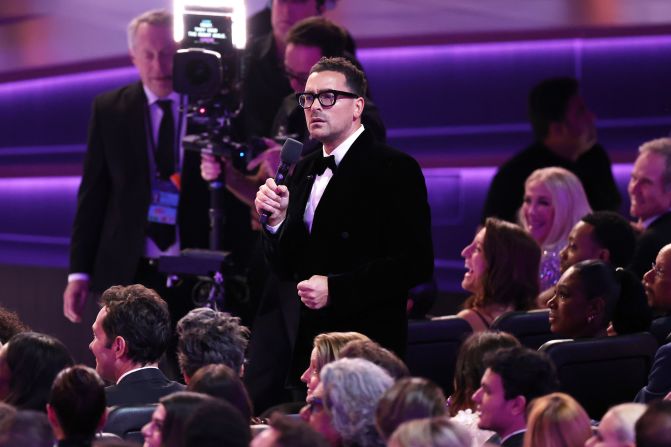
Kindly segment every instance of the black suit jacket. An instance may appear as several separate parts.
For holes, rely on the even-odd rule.
[[[157,403],[161,397],[185,389],[184,385],[170,380],[157,368],[148,368],[135,371],[126,376],[117,384],[105,388],[107,407],[123,405],[137,405]]]
[[[630,270],[637,274],[640,279],[645,273],[650,270],[652,262],[654,262],[660,249],[671,242],[671,212],[667,212],[651,223],[640,235],[637,241],[636,247],[633,259],[629,267]]]
[[[511,436],[504,441],[501,445],[503,447],[522,447],[525,433],[523,432]]]
[[[297,343],[302,343],[301,358],[296,360],[305,367],[313,337],[321,332],[338,331],[359,331],[400,354],[404,353],[407,333],[406,302],[409,288],[431,277],[433,270],[433,255],[430,222],[430,213],[423,174],[417,162],[406,154],[377,143],[368,131],[364,131],[357,139],[342,160],[324,192],[314,216],[312,231],[309,235],[303,220],[304,211],[314,179],[311,170],[315,160],[323,155],[318,151],[304,158],[296,167],[289,184],[290,196],[286,220],[275,235],[266,234],[266,253],[274,269],[282,278],[300,281],[315,275],[328,275],[329,301],[324,309],[311,310],[302,305]]]
[[[102,291],[112,285],[130,283],[133,279],[140,259],[144,253],[148,210],[151,188],[150,163],[147,145],[147,101],[140,82],[98,96],[94,101],[89,130],[88,148],[84,163],[83,174],[78,194],[78,205],[73,227],[70,258],[70,272],[82,272],[92,275],[92,289]],[[178,213],[181,247],[207,247],[207,228],[208,188],[199,173],[200,157],[198,153],[185,151],[182,166],[182,189]]]

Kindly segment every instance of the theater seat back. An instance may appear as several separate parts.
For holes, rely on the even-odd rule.
[[[551,332],[548,317],[549,309],[541,309],[543,310],[521,311],[508,312],[498,317],[492,324],[490,329],[509,333],[513,335],[519,340],[521,344],[535,350],[548,341],[560,338]]]
[[[157,405],[153,404],[150,405],[126,406],[121,406],[115,407],[110,411],[105,425],[103,431],[115,434],[126,440],[142,443],[144,440],[141,431],[142,427],[149,422],[154,411]]]

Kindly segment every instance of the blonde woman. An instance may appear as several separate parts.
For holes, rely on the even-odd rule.
[[[541,290],[545,290],[553,286],[560,277],[560,264],[559,253],[566,245],[569,233],[575,224],[585,215],[592,211],[589,204],[581,182],[574,174],[567,170],[559,167],[549,167],[534,171],[526,180],[524,197],[522,206],[519,212],[519,221],[524,228],[536,241],[541,248],[542,254],[539,274]]]
[[[523,447],[583,447],[585,443],[590,437],[592,432],[589,417],[580,404],[569,395],[562,393],[553,393],[533,400],[528,410],[527,427],[524,437]]]

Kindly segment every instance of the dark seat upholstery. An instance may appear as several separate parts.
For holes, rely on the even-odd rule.
[[[515,311],[506,313],[498,317],[492,324],[491,329],[493,330],[506,332],[513,335],[525,346],[535,350],[548,341],[561,338],[551,332],[548,317],[549,309],[540,309],[542,310],[522,311]]]
[[[141,431],[142,427],[150,421],[157,404],[150,405],[130,406],[121,406],[115,407],[110,411],[105,425],[103,431],[115,434],[126,440],[142,443],[144,440]]]
[[[659,345],[663,345],[670,341],[669,338],[671,331],[671,316],[664,316],[653,319],[649,330],[655,337]]]
[[[448,316],[426,321],[410,321],[408,329],[408,343],[406,355],[406,363],[412,375],[428,378],[440,385],[448,397],[452,392],[455,363],[459,348],[466,337],[472,333],[471,327],[466,320],[453,316]]]
[[[555,340],[545,343],[539,350],[547,353],[556,365],[561,389],[578,400],[593,419],[600,419],[609,407],[620,403],[632,401],[637,392],[646,384],[657,346],[655,338],[649,332],[619,336],[577,340]]]

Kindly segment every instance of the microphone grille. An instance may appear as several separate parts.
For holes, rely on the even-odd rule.
[[[281,159],[283,163],[288,164],[295,164],[300,158],[302,151],[303,147],[302,143],[296,140],[291,138],[287,138],[282,148],[281,153]]]

